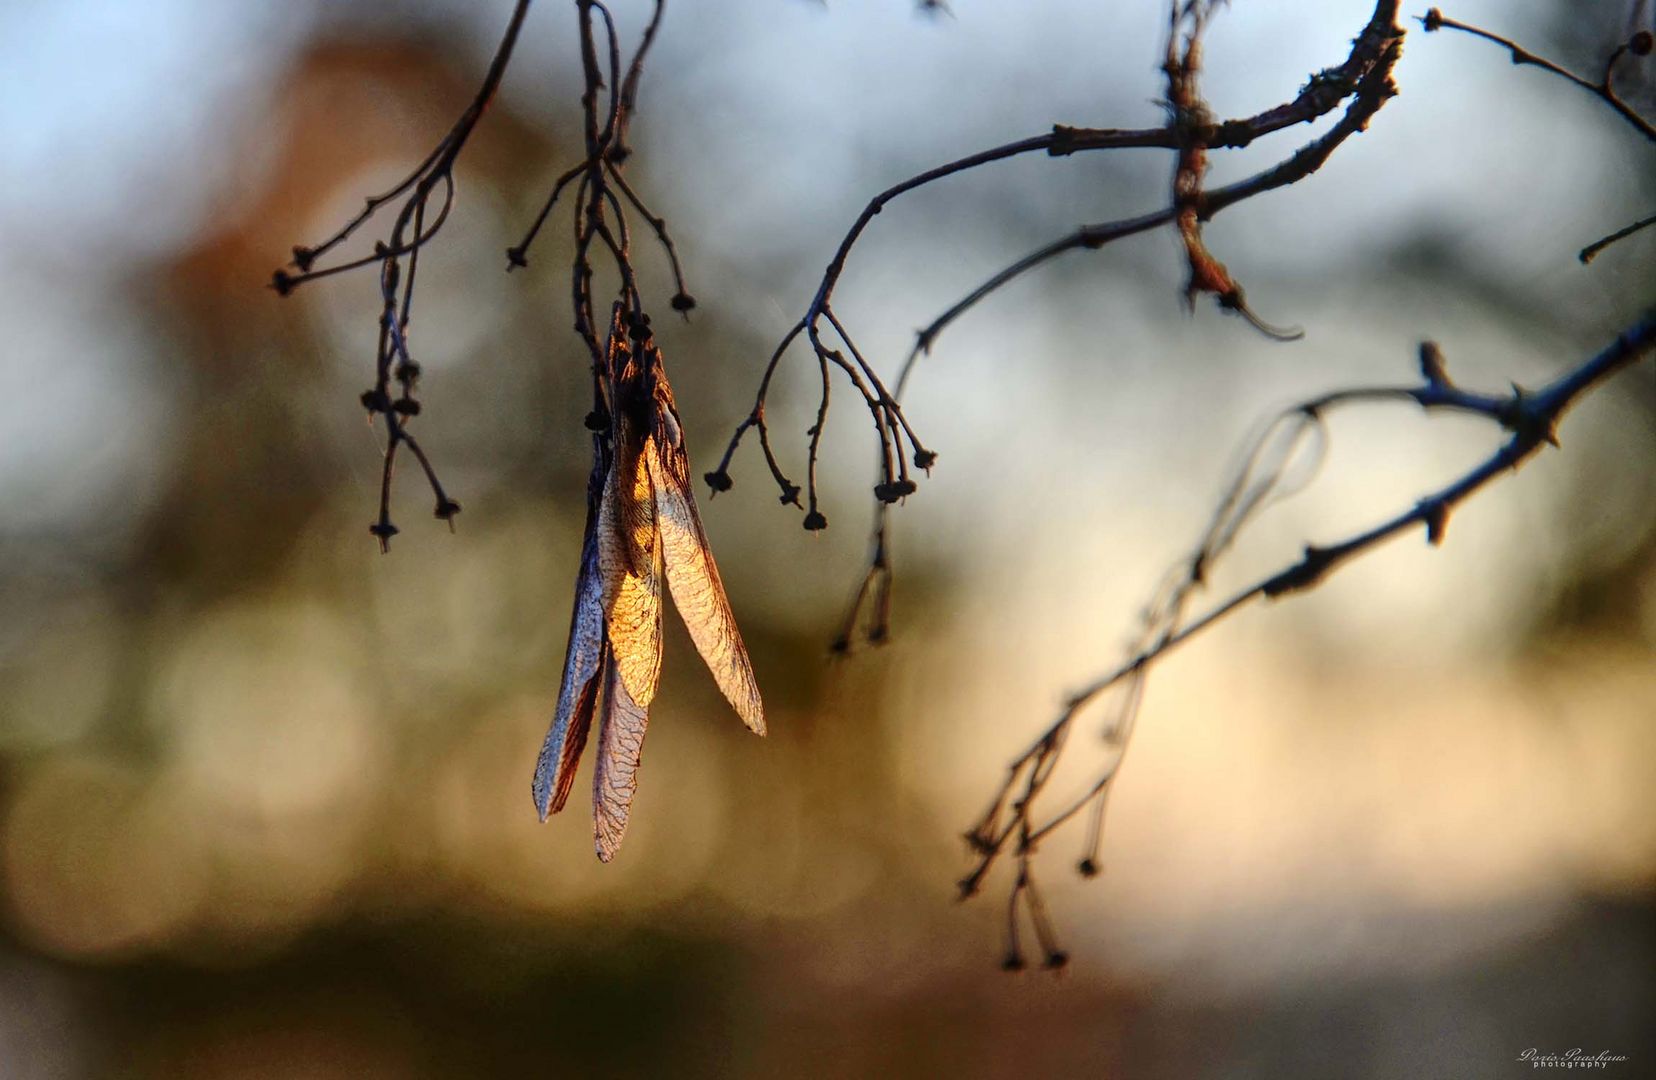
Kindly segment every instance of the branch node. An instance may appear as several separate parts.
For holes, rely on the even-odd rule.
[[[1425,523],[1428,543],[1433,546],[1440,546],[1445,534],[1448,517],[1448,507],[1442,499],[1430,499],[1418,504],[1420,513]]]

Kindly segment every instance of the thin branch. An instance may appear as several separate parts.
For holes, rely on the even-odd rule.
[[[1535,66],[1580,88],[1602,100],[1648,140],[1656,142],[1656,125],[1641,116],[1616,93],[1613,86],[1613,75],[1617,61],[1624,55],[1648,56],[1652,50],[1650,31],[1641,31],[1615,50],[1606,65],[1604,73],[1598,81],[1590,80],[1495,33],[1444,16],[1439,9],[1433,7],[1420,20],[1428,33],[1442,29],[1456,30],[1491,42],[1507,49],[1514,64]]]
[[[1254,441],[1191,556],[1181,562],[1150,604],[1139,644],[1122,663],[1070,697],[1058,717],[1012,762],[985,815],[966,833],[977,862],[960,883],[962,897],[976,894],[998,857],[1011,848],[1019,863],[1010,901],[1014,909],[1027,891],[1034,846],[1091,807],[1092,811],[1079,873],[1096,875],[1105,800],[1122,763],[1150,670],[1170,652],[1252,603],[1314,588],[1340,567],[1410,529],[1421,527],[1431,545],[1442,543],[1451,511],[1497,478],[1515,470],[1545,445],[1556,445],[1555,428],[1564,414],[1581,398],[1656,349],[1656,306],[1604,349],[1537,391],[1485,394],[1464,390],[1449,381],[1437,346],[1425,342],[1420,353],[1421,384],[1344,389],[1307,399],[1278,414]],[[1507,432],[1507,439],[1485,460],[1455,480],[1365,530],[1332,544],[1307,545],[1297,561],[1252,583],[1187,620],[1185,610],[1215,564],[1261,508],[1293,486],[1285,483],[1308,430],[1320,430],[1322,418],[1333,409],[1405,401],[1428,412],[1448,411],[1481,417]],[[1049,816],[1039,814],[1039,797],[1057,765],[1076,720],[1105,694],[1120,691],[1125,698],[1107,727],[1107,754],[1087,792]],[[1018,956],[1014,917],[1008,948]]]
[[[1621,240],[1625,239],[1644,229],[1656,224],[1656,213],[1635,222],[1606,236],[1582,249],[1578,256],[1579,260],[1583,265],[1588,264],[1605,249]]]
[[[351,270],[379,266],[382,300],[374,385],[359,398],[371,417],[382,417],[386,431],[379,513],[370,530],[385,551],[397,531],[389,511],[397,447],[406,443],[421,466],[435,499],[435,516],[452,524],[461,505],[447,495],[425,452],[406,429],[409,422],[422,411],[414,393],[420,369],[407,345],[419,252],[443,229],[455,200],[454,165],[504,77],[532,0],[516,0],[508,25],[474,97],[453,126],[411,174],[387,192],[367,198],[364,209],[319,245],[293,248],[292,272],[285,268],[273,272],[271,285],[283,297],[304,284]],[[387,239],[375,243],[371,255],[319,268],[315,261],[331,253],[385,207],[402,198]],[[429,227],[426,223],[430,199],[440,184],[443,198]],[[390,385],[394,378],[400,386],[394,397]],[[408,259],[406,275],[401,264]]]
[[[1056,125],[1050,133],[1004,144],[930,169],[882,191],[868,202],[839,243],[806,311],[768,359],[752,410],[734,432],[719,467],[706,478],[715,491],[730,489],[729,464],[747,431],[757,429],[768,467],[789,503],[797,490],[777,463],[763,418],[774,372],[788,348],[802,333],[820,362],[844,369],[873,415],[881,453],[872,552],[885,553],[889,526],[887,507],[915,490],[906,454],[894,452],[899,433],[908,440],[915,467],[929,472],[938,456],[917,437],[899,404],[919,354],[929,351],[946,327],[1010,281],[1068,251],[1098,247],[1178,221],[1191,270],[1188,293],[1213,291],[1224,308],[1240,313],[1262,332],[1285,339],[1298,335],[1267,326],[1248,309],[1239,287],[1200,243],[1200,225],[1226,207],[1257,194],[1296,182],[1319,169],[1341,142],[1361,129],[1395,91],[1390,74],[1400,55],[1403,32],[1396,24],[1396,0],[1380,0],[1343,63],[1313,75],[1292,101],[1244,119],[1213,122],[1196,86],[1200,37],[1210,5],[1175,3],[1167,66],[1172,112],[1167,125],[1145,129],[1098,129]],[[877,215],[895,198],[944,178],[1032,152],[1060,156],[1089,151],[1154,147],[1178,152],[1173,206],[1131,218],[1084,226],[1012,263],[947,309],[923,329],[901,365],[892,394],[832,311],[832,297],[852,250]],[[1274,168],[1241,183],[1205,192],[1200,181],[1208,151],[1244,147],[1259,138],[1321,117],[1349,98],[1352,104],[1332,130]],[[861,605],[871,598],[889,599],[890,565],[869,565],[835,645],[836,652],[851,646],[844,628],[862,625]],[[819,529],[827,522],[817,506],[813,481],[829,399],[824,391],[807,449],[809,501],[805,527]],[[852,364],[822,342],[820,324],[826,320],[852,355]],[[884,640],[887,626],[883,612],[869,622],[869,640]]]

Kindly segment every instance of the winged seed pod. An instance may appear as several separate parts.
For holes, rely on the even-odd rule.
[[[594,718],[598,721],[598,754],[594,772],[595,842],[599,859],[608,862],[619,847],[627,824],[648,717],[659,678],[662,648],[662,576],[692,639],[720,689],[749,729],[764,735],[763,703],[696,507],[682,429],[659,351],[648,336],[631,343],[618,306],[607,345],[607,380],[613,420],[610,431],[594,435],[594,467],[588,483],[587,518],[563,678],[554,718],[536,766],[532,794],[542,819],[563,809]]]

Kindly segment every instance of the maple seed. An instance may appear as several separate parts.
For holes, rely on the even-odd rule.
[[[717,470],[704,474],[704,480],[714,492],[727,492],[733,487],[733,481],[727,471]]]
[[[812,510],[806,514],[802,526],[808,531],[819,531],[827,528],[827,521],[824,515],[818,511]]]

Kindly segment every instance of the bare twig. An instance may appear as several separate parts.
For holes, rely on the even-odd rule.
[[[1439,9],[1433,7],[1420,20],[1426,31],[1431,32],[1441,29],[1457,30],[1489,41],[1507,49],[1514,64],[1536,66],[1598,97],[1648,140],[1656,142],[1656,124],[1641,116],[1616,93],[1613,83],[1614,72],[1619,60],[1628,55],[1642,57],[1651,55],[1653,44],[1651,31],[1640,30],[1613,51],[1600,78],[1596,81],[1581,76],[1501,35],[1444,16]]]
[[[919,356],[929,353],[944,329],[1015,278],[1072,250],[1093,249],[1173,223],[1178,227],[1189,267],[1186,296],[1213,291],[1223,308],[1240,313],[1262,333],[1290,340],[1299,332],[1279,330],[1260,321],[1245,304],[1240,287],[1201,242],[1200,224],[1241,201],[1300,181],[1320,169],[1343,142],[1361,131],[1397,91],[1391,75],[1400,56],[1404,33],[1396,24],[1396,0],[1380,0],[1344,62],[1312,76],[1292,101],[1244,119],[1213,122],[1196,86],[1201,38],[1209,6],[1174,2],[1164,72],[1168,76],[1171,115],[1167,126],[1150,129],[1091,129],[1057,126],[1051,134],[1010,143],[922,173],[875,196],[855,222],[832,259],[810,307],[769,360],[752,415],[734,434],[715,479],[729,487],[728,465],[748,426],[761,426],[772,374],[793,339],[830,314],[830,299],[854,243],[890,200],[937,179],[1038,149],[1056,156],[1092,150],[1152,147],[1177,151],[1172,206],[1133,217],[1085,226],[1034,251],[1002,269],[922,328],[899,370],[893,401],[900,401]],[[1205,191],[1200,184],[1208,151],[1246,146],[1257,139],[1321,117],[1349,99],[1345,113],[1330,130],[1273,167],[1225,187]],[[885,552],[889,531],[887,498],[876,509],[872,550]],[[874,593],[873,582],[890,580],[890,565],[867,568],[856,604]],[[883,617],[867,620],[869,641],[886,640],[889,631]],[[928,471],[938,455],[916,444],[915,465]],[[877,492],[893,490],[885,454]],[[779,481],[783,474],[767,447],[766,457]],[[854,605],[845,625],[863,621]]]
[[[1614,78],[1619,62],[1625,57],[1636,59],[1648,58],[1656,48],[1656,35],[1647,29],[1637,29],[1611,53],[1598,80],[1594,81],[1536,54],[1503,36],[1447,17],[1435,6],[1420,21],[1428,32],[1444,29],[1456,30],[1494,43],[1508,50],[1514,64],[1534,66],[1586,91],[1600,99],[1649,141],[1656,142],[1656,123],[1641,115],[1615,91]],[[1582,264],[1588,264],[1606,248],[1656,223],[1655,214],[1613,232],[1583,248],[1577,257]]]
[[[1656,224],[1656,213],[1650,216],[1635,222],[1606,236],[1582,249],[1578,256],[1580,263],[1588,264],[1607,247],[1644,229]]]
[[[374,384],[359,399],[371,418],[377,415],[385,421],[386,435],[378,515],[370,530],[385,551],[398,530],[391,519],[390,506],[396,454],[405,443],[418,461],[435,497],[435,516],[452,524],[461,505],[447,495],[425,452],[408,429],[409,422],[421,412],[415,392],[421,368],[410,353],[408,337],[419,252],[445,224],[455,197],[454,165],[504,77],[532,0],[516,0],[505,32],[473,100],[433,150],[405,179],[385,193],[367,198],[364,209],[320,245],[293,248],[292,270],[278,269],[272,276],[272,287],[283,296],[312,281],[350,270],[378,265],[381,284],[382,305]],[[402,199],[387,238],[375,243],[371,255],[325,267],[316,267],[316,261],[334,251],[383,208]],[[442,197],[433,222],[426,223],[432,195],[441,188]]]
[[[282,296],[314,280],[375,265],[380,271],[382,303],[374,385],[360,397],[370,416],[383,416],[387,429],[378,517],[370,529],[384,548],[398,531],[391,518],[390,506],[397,451],[406,443],[436,495],[436,516],[451,522],[461,506],[445,492],[428,457],[408,428],[421,407],[414,393],[421,370],[408,345],[419,253],[445,224],[455,197],[454,166],[505,75],[532,0],[516,0],[508,25],[476,95],[456,123],[414,171],[392,189],[368,199],[363,210],[320,245],[294,248],[292,266],[274,272],[272,285]],[[560,196],[573,185],[577,204],[572,284],[577,329],[593,357],[594,379],[601,377],[606,320],[597,319],[591,290],[593,249],[605,249],[622,280],[621,296],[633,320],[643,318],[643,303],[637,290],[623,200],[645,219],[668,258],[676,287],[669,306],[685,314],[695,307],[664,219],[652,212],[622,174],[629,153],[624,141],[633,116],[645,57],[659,29],[665,5],[657,0],[636,52],[624,66],[612,14],[600,0],[574,0],[580,26],[584,88],[582,99],[586,152],[585,160],[558,176],[545,203],[520,243],[507,250],[508,269],[527,265],[528,251]],[[316,265],[386,207],[402,200],[386,240],[376,241],[371,254],[327,266]],[[594,410],[592,423],[604,424],[605,406]],[[433,213],[432,198],[440,191],[440,200]]]
[[[1420,385],[1344,389],[1304,401],[1281,413],[1254,442],[1190,557],[1173,570],[1149,606],[1139,641],[1123,663],[1070,697],[1057,719],[1011,765],[987,812],[966,834],[978,861],[960,883],[962,897],[976,894],[997,858],[1009,850],[1019,860],[1012,897],[1030,896],[1031,857],[1041,841],[1088,808],[1094,811],[1078,869],[1087,877],[1097,872],[1103,805],[1122,762],[1148,671],[1171,651],[1257,600],[1275,598],[1314,587],[1340,566],[1415,527],[1423,528],[1430,544],[1442,543],[1451,510],[1495,479],[1516,469],[1544,445],[1556,445],[1554,431],[1563,414],[1580,398],[1656,349],[1655,307],[1605,349],[1537,391],[1484,394],[1465,390],[1450,382],[1435,344],[1422,345]],[[1333,409],[1385,402],[1409,402],[1426,411],[1451,411],[1483,418],[1505,430],[1508,438],[1486,460],[1449,484],[1360,533],[1331,544],[1307,545],[1299,559],[1187,619],[1188,605],[1246,524],[1267,504],[1290,490],[1287,480],[1309,434],[1321,432],[1321,420]],[[1077,719],[1107,693],[1121,693],[1121,706],[1106,723],[1106,757],[1087,793],[1048,816],[1040,816],[1041,798]]]

